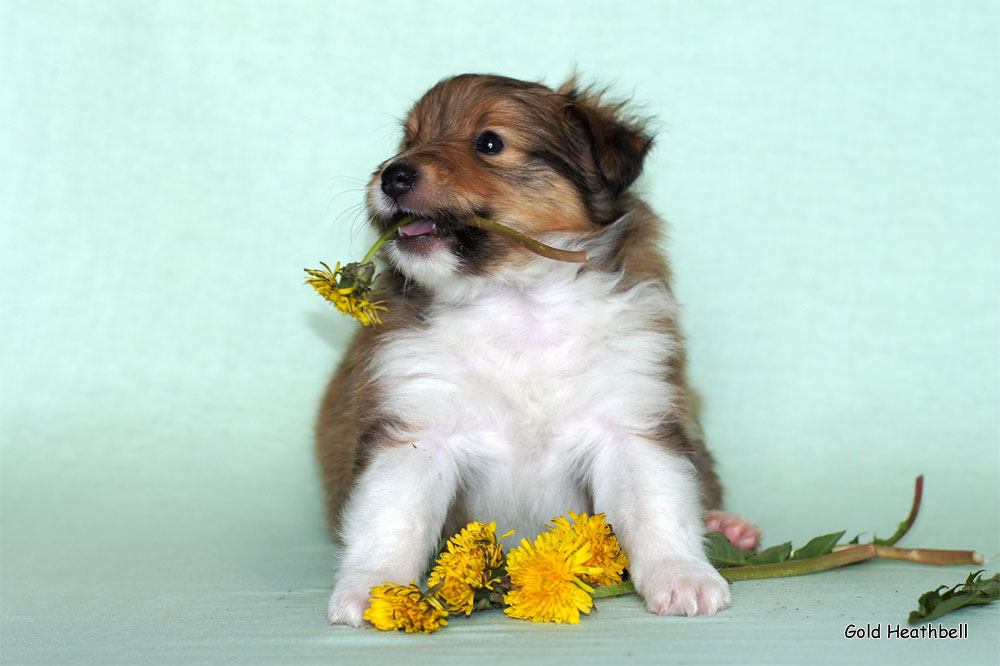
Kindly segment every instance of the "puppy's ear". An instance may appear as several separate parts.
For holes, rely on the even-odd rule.
[[[595,165],[598,175],[606,188],[616,197],[626,190],[642,172],[644,159],[652,146],[653,140],[646,132],[643,122],[626,116],[623,112],[624,103],[606,103],[602,101],[600,92],[579,89],[574,77],[557,90],[566,98],[565,112],[581,146]]]

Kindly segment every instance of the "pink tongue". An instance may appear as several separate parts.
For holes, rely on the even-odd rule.
[[[432,221],[425,219],[419,219],[398,228],[398,231],[401,236],[417,236],[431,233],[436,228]]]

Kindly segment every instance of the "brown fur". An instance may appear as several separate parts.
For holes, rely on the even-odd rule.
[[[543,85],[492,76],[466,75],[444,80],[429,91],[409,113],[400,152],[374,172],[375,183],[386,167],[403,159],[419,170],[420,185],[407,194],[406,206],[431,215],[444,214],[458,218],[484,213],[531,236],[560,230],[593,239],[592,260],[579,270],[622,273],[622,290],[642,281],[655,281],[670,289],[670,273],[658,246],[662,223],[644,202],[626,191],[641,171],[643,159],[653,143],[641,122],[624,116],[622,105],[605,103],[600,94],[580,90],[572,80],[555,92]],[[401,328],[419,326],[430,295],[391,268],[381,279],[381,297],[390,301],[382,328],[358,330],[324,396],[316,428],[316,452],[320,464],[329,526],[333,534],[353,481],[377,447],[399,444],[399,426],[382,413],[377,387],[366,379],[367,365],[381,337]],[[683,349],[668,360],[669,381],[680,390],[681,402],[655,435],[656,440],[692,461],[700,478],[702,504],[707,509],[721,508],[721,488],[697,421],[698,398],[688,385]],[[523,249],[501,237],[471,236],[470,270],[481,274],[499,265],[519,265],[528,257]],[[501,130],[506,148],[488,160],[471,149],[472,138],[485,127]],[[676,320],[666,317],[659,323],[680,341],[682,337]],[[385,230],[393,222],[373,214],[373,224]]]

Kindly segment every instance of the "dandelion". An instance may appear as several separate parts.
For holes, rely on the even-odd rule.
[[[577,514],[567,510],[567,515],[572,519],[573,523],[561,516],[553,520],[553,531],[583,538],[590,546],[591,558],[585,562],[586,566],[600,568],[600,574],[586,574],[581,577],[584,582],[596,585],[613,585],[621,582],[624,570],[628,567],[628,562],[616,536],[606,521],[606,516],[602,513],[588,517],[587,513]]]
[[[477,593],[482,597],[482,589],[490,593],[500,580],[499,574],[504,561],[502,545],[497,542],[494,522],[488,523],[474,522],[469,524],[447,542],[446,550],[437,559],[428,579],[428,586],[434,593],[452,612],[470,614],[474,609]],[[499,538],[503,538],[514,532],[509,532]]]
[[[583,580],[583,576],[598,576],[601,568],[587,565],[592,556],[590,545],[584,537],[576,537],[564,532],[547,532],[538,536],[533,544],[525,540],[507,555],[507,569],[513,589],[504,596],[505,612],[510,617],[528,619],[536,622],[579,623],[581,612],[588,614],[594,605],[590,594],[594,589]]]
[[[395,630],[402,629],[409,633],[430,633],[447,624],[448,613],[439,601],[432,596],[426,596],[414,582],[409,586],[387,583],[373,587],[371,591],[370,604],[363,617],[380,630]]]
[[[377,293],[372,291],[372,283],[374,279],[375,263],[351,263],[341,268],[339,261],[332,271],[327,264],[320,262],[324,270],[304,269],[308,276],[306,283],[311,285],[319,294],[332,303],[342,314],[351,316],[365,326],[374,326],[382,323],[378,311],[386,311],[385,301],[371,301]]]

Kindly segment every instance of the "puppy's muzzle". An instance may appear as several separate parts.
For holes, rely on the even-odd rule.
[[[388,196],[395,200],[410,191],[414,186],[417,180],[418,175],[416,170],[412,165],[405,161],[399,161],[390,165],[383,170],[381,178],[381,190]]]

